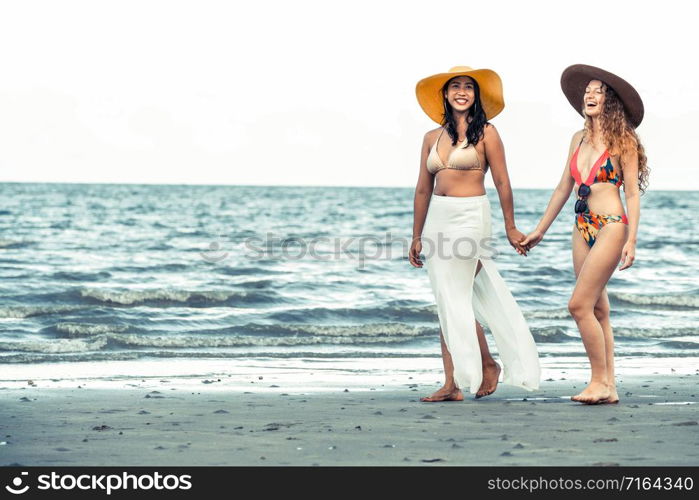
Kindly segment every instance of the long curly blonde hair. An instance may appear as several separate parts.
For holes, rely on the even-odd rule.
[[[603,82],[602,86],[605,96],[603,111],[600,117],[600,126],[603,140],[611,155],[624,155],[632,151],[638,155],[638,182],[640,194],[644,194],[648,183],[650,169],[647,164],[647,159],[644,148],[634,128],[630,123],[624,111],[623,104],[614,90]],[[585,118],[585,137],[591,142],[594,136],[591,117],[586,115],[583,102],[583,114]]]

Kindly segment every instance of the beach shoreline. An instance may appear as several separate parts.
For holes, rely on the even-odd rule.
[[[34,364],[34,378],[22,380],[32,367],[2,365],[0,394],[0,465],[48,466],[99,465],[432,465],[698,465],[699,457],[696,402],[699,374],[685,358],[683,371],[673,371],[668,360],[619,360],[619,405],[586,406],[570,401],[569,397],[584,386],[586,374],[584,360],[542,359],[542,387],[532,392],[501,384],[494,395],[478,400],[467,394],[465,402],[420,403],[418,398],[435,390],[441,382],[440,360],[432,358],[363,360],[332,359],[312,360],[197,360],[190,363],[167,363],[117,362],[102,364],[65,363],[63,369],[74,371],[71,379],[54,365],[39,378]],[[210,370],[195,371],[197,364]],[[91,372],[101,367],[101,377]]]

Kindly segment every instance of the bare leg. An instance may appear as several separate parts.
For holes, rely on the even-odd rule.
[[[594,313],[602,328],[604,336],[606,357],[607,376],[607,380],[610,390],[610,396],[605,403],[619,403],[619,397],[616,388],[614,365],[614,342],[613,333],[610,320],[610,310],[609,301],[605,286],[601,294],[599,299],[595,305]]]
[[[482,360],[483,380],[481,385],[475,397],[478,398],[492,394],[496,390],[499,377],[501,370],[500,366],[494,360],[489,350],[487,342],[482,326],[476,321],[476,329],[478,337]]]
[[[607,365],[608,358],[606,348],[608,343],[603,329],[594,312],[597,303],[601,297],[605,287],[619,261],[621,251],[626,235],[626,224],[611,223],[604,226],[599,232],[594,246],[589,251],[578,271],[577,282],[569,303],[569,309],[578,326],[591,366],[591,379],[589,385],[579,394],[571,399],[585,403],[594,404],[606,401],[612,396]],[[574,255],[583,239],[579,234],[573,236]]]
[[[481,385],[475,396],[477,399],[492,394],[496,390],[501,369],[499,365],[495,361],[490,353],[488,345],[482,326],[476,321],[476,329],[481,355],[482,362],[483,380]],[[476,275],[482,267],[480,260],[476,270]]]
[[[590,251],[590,248],[582,237],[576,226],[573,226],[572,241],[572,251],[574,271],[577,280],[578,277],[583,264]],[[578,396],[575,395],[570,398],[575,401],[578,401]]]
[[[452,401],[459,401],[463,400],[463,394],[456,384],[454,379],[453,372],[454,368],[452,358],[445,343],[441,328],[440,329],[440,337],[442,357],[445,375],[445,382],[442,387],[429,396],[420,398],[420,401],[425,402]]]
[[[445,375],[445,382],[443,386],[430,396],[421,398],[420,401],[425,402],[448,401],[454,400],[457,401],[463,400],[463,393],[455,382],[453,375],[454,366],[451,355],[446,345],[441,328],[440,329],[440,338],[442,357]],[[500,371],[499,367],[490,354],[483,330],[481,325],[476,321],[475,323],[483,365],[484,378],[476,397],[481,397],[495,391]],[[476,276],[483,265],[479,260],[476,270]],[[493,384],[493,373],[495,379]]]

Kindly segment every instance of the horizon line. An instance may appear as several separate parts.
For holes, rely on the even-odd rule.
[[[106,185],[129,186],[179,186],[222,187],[254,187],[277,188],[359,188],[382,189],[414,189],[414,186],[368,185],[330,185],[274,184],[232,184],[224,183],[218,184],[196,183],[178,183],[174,182],[170,183],[140,182],[102,182],[80,181],[62,182],[64,181],[0,181],[0,185],[11,184],[24,184],[28,185],[37,184],[78,185]],[[648,190],[645,192],[694,192],[699,191],[699,189],[680,189],[664,188],[656,190]],[[538,190],[549,191],[554,189],[554,187],[541,188],[521,187],[512,187],[512,190]],[[486,191],[498,191],[493,187],[486,187]]]

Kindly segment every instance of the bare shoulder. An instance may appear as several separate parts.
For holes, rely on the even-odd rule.
[[[582,140],[585,130],[583,129],[580,130],[575,132],[571,140],[571,144],[575,144],[576,145]]]
[[[437,127],[426,132],[424,137],[428,140],[432,140],[436,139],[436,138],[442,129],[442,127]]]
[[[490,123],[487,123],[484,128],[483,133],[483,138],[482,140],[485,145],[493,144],[497,144],[501,142],[500,136],[496,127]]]
[[[425,144],[431,147],[433,145],[442,129],[442,127],[437,127],[426,132],[423,139]]]
[[[635,146],[633,149],[628,149],[625,153],[621,154],[621,152],[617,151],[613,151],[618,157],[622,167],[634,164],[638,167],[639,157],[638,151]],[[637,142],[634,141],[633,145],[636,146]]]

